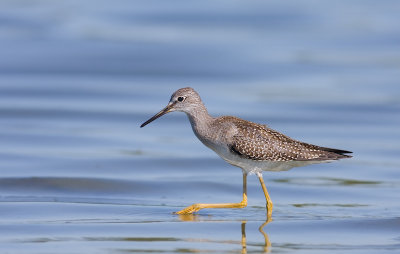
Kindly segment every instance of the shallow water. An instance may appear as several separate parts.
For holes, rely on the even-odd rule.
[[[0,35],[0,247],[1,253],[174,253],[210,252],[219,253],[259,252],[310,253],[397,253],[400,249],[400,161],[400,96],[399,5],[396,0],[377,5],[374,1],[283,1],[254,1],[250,4],[237,1],[203,1],[195,4],[184,1],[152,2],[114,1],[112,6],[108,1],[1,1],[0,18],[3,25]],[[196,139],[184,114],[174,113],[161,118],[142,129],[138,126],[167,104],[172,91],[190,85],[199,92],[212,115],[233,115],[268,125],[294,138],[320,145],[354,151],[354,158],[333,163],[315,165],[278,173],[266,172],[264,178],[274,204],[273,220],[266,225],[265,200],[256,176],[248,177],[249,206],[244,209],[203,210],[193,216],[178,216],[171,213],[195,202],[238,202],[241,198],[242,171],[225,163]]]

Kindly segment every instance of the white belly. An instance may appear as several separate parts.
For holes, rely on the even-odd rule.
[[[285,171],[290,169],[294,167],[299,167],[314,164],[328,162],[330,161],[267,161],[269,160],[264,161],[260,161],[248,159],[242,157],[231,152],[227,146],[223,146],[212,144],[207,144],[207,146],[218,154],[222,158],[229,163],[233,165],[241,168],[247,173],[260,173],[263,171]]]

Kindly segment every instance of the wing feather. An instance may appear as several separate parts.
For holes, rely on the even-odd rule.
[[[236,121],[235,124],[238,131],[231,139],[230,150],[234,153],[248,159],[260,161],[302,161],[313,160],[317,161],[330,160],[334,160],[352,157],[344,153],[351,153],[348,151],[322,147],[298,141],[291,138],[271,129],[264,125],[256,124],[243,120],[241,121]]]

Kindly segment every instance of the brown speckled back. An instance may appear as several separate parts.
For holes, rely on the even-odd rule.
[[[231,122],[236,126],[237,132],[233,137],[231,141],[230,147],[233,152],[245,158],[260,161],[307,161],[311,160],[315,161],[336,160],[344,158],[350,158],[351,156],[344,154],[351,152],[342,150],[327,148],[300,142],[271,129],[264,125],[254,123],[234,117],[221,117]]]

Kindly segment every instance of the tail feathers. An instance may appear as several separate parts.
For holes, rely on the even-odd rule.
[[[352,156],[346,154],[352,153],[351,151],[336,149],[323,147],[319,147],[321,148],[319,149],[327,152],[330,153],[331,156],[328,157],[331,157],[333,159],[338,159],[351,158]]]

